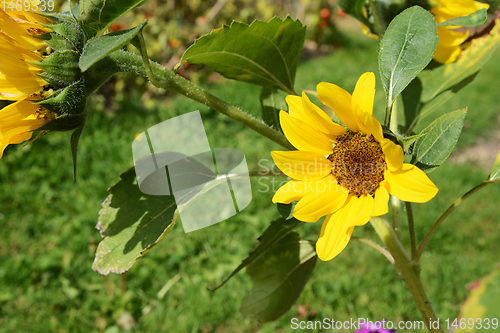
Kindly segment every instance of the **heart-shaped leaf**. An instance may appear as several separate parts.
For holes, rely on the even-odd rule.
[[[182,57],[181,62],[205,64],[228,78],[267,87],[276,87],[292,95],[296,70],[300,57],[305,35],[305,28],[300,21],[288,17],[282,20],[276,16],[268,22],[256,21],[249,25],[233,21],[230,26],[225,26],[197,39],[186,51]]]
[[[99,215],[98,223],[96,227],[104,238],[98,246],[92,269],[104,275],[115,273],[122,273],[126,271],[155,244],[172,230],[175,224],[175,212],[177,207],[174,196],[156,196],[143,194],[137,185],[135,170],[132,168],[120,176],[121,180],[108,190],[109,195],[104,202]]]

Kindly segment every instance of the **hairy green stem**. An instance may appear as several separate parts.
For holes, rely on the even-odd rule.
[[[386,108],[385,120],[384,123],[386,127],[389,127],[391,122],[391,117],[393,112],[393,106],[389,104]]]
[[[270,127],[258,119],[236,107],[224,101],[205,90],[157,63],[151,61],[147,62],[151,66],[145,66],[142,57],[132,53],[124,51],[119,51],[112,53],[109,57],[109,62],[114,62],[120,71],[127,72],[150,78],[152,84],[158,87],[178,93],[203,104],[245,125],[260,134],[279,144],[285,148],[291,150],[296,150],[288,141],[284,135]]]
[[[401,221],[400,212],[401,206],[400,201],[396,196],[391,196],[392,211],[392,215],[393,227],[399,239],[401,239]],[[386,125],[393,133],[398,134],[398,128],[397,101],[395,101],[391,107],[391,109],[386,115]]]
[[[448,208],[438,219],[426,235],[422,241],[419,246],[416,254],[413,260],[415,261],[419,261],[424,250],[427,244],[432,236],[447,217],[464,201],[475,193],[489,184],[493,183],[497,183],[497,181],[484,181],[478,185],[470,190],[458,199],[451,205]]]
[[[411,254],[411,264],[415,271],[417,275],[420,275],[421,268],[420,261],[416,259],[417,249],[417,242],[416,235],[414,218],[412,206],[412,202],[405,202],[405,205],[409,229],[410,246]]]
[[[378,217],[371,219],[371,223],[379,236],[393,257],[394,259],[394,266],[396,271],[406,284],[420,312],[427,329],[432,333],[443,333],[443,330],[439,327],[436,316],[424,289],[419,276],[415,271],[413,267],[406,251],[390,225],[384,218]]]
[[[392,217],[393,227],[396,234],[399,239],[401,239],[401,221],[400,212],[401,208],[400,201],[397,197],[393,196],[391,196],[392,212]]]
[[[413,213],[412,206],[411,202],[404,202],[408,221],[410,242],[411,256],[412,260],[414,260],[416,254],[417,248],[416,234],[415,229],[415,225]]]

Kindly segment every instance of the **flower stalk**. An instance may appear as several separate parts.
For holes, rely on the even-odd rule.
[[[293,150],[294,148],[288,141],[285,136],[251,115],[213,95],[207,91],[187,80],[181,76],[155,62],[149,61],[149,67],[143,61],[143,57],[124,51],[119,51],[110,55],[108,61],[115,62],[114,66],[118,66],[118,71],[130,72],[150,79],[151,83],[157,87],[178,93],[203,104],[241,123],[262,135],[277,143],[287,149]]]
[[[451,205],[448,208],[438,219],[426,235],[419,246],[414,259],[412,259],[416,261],[420,260],[422,254],[427,244],[432,236],[448,216],[463,202],[472,195],[481,189],[492,183],[496,183],[499,181],[492,181],[488,180],[484,181],[469,191],[459,198]]]
[[[427,328],[430,333],[443,333],[443,331],[438,324],[438,319],[427,296],[419,276],[416,272],[407,253],[393,229],[387,222],[386,220],[380,217],[371,218],[371,223],[377,233],[394,259],[394,266],[396,271],[406,284],[419,310]]]
[[[399,199],[395,196],[391,196],[393,226],[397,236],[401,240],[401,219],[400,215],[401,207],[401,203]],[[394,134],[398,134],[398,127],[397,106],[397,100],[389,107],[388,112],[386,115],[386,125]]]

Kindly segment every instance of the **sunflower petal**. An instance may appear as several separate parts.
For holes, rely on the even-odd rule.
[[[293,95],[287,95],[286,99],[285,99],[288,106],[288,113],[293,117],[305,121],[306,118],[303,109],[302,102],[302,98],[301,96]]]
[[[3,99],[12,100],[16,100],[28,97],[29,96],[42,90],[42,89],[47,83],[42,79],[34,75],[30,77],[14,78],[8,77],[0,72],[0,97]]]
[[[272,151],[271,155],[278,168],[289,177],[298,180],[313,180],[320,179],[330,174],[332,167],[332,163],[322,155],[313,152],[305,151]]]
[[[320,236],[316,244],[316,251],[319,258],[324,261],[330,260],[337,256],[347,245],[354,229],[354,226],[350,226],[349,222],[356,213],[356,210],[351,209],[353,201],[351,196],[351,200],[347,201],[345,205],[335,213],[326,218],[322,226]]]
[[[426,202],[433,198],[437,193],[438,189],[425,173],[417,167],[410,164],[404,163],[400,169],[393,171],[388,170],[385,174],[385,178],[387,181],[389,193],[403,201],[421,203]]]
[[[333,176],[329,176],[320,180],[311,182],[311,186],[307,189],[308,191],[306,195],[295,206],[293,215],[298,220],[306,222],[315,222],[323,216],[331,214],[338,210],[344,203],[349,195],[341,186],[339,186]]]
[[[375,139],[379,142],[381,142],[384,138],[383,139],[383,134],[382,127],[379,121],[372,115],[366,112],[358,112],[357,114],[359,118],[360,122],[361,123],[358,123],[361,130],[364,130],[365,134],[369,135],[373,135]]]
[[[27,117],[35,112],[40,106],[29,101],[25,99],[12,103],[0,110],[0,129],[2,128],[2,124],[4,124],[12,121],[17,122]]]
[[[31,137],[32,131],[36,130],[48,122],[47,120],[43,119],[27,119],[19,122],[18,126],[14,126],[7,128],[0,128],[1,135],[0,144],[0,159],[3,155],[4,149],[10,144],[15,144],[23,142]]]
[[[352,96],[351,107],[352,110],[356,110],[358,106],[362,112],[373,113],[373,107],[375,92],[375,75],[371,72],[367,72],[362,75],[358,80],[356,85]]]
[[[307,95],[303,91],[302,101],[304,116],[309,120],[306,122],[327,135],[332,139],[335,139],[335,137],[344,134],[346,131],[344,127],[338,124],[334,123],[328,115],[320,108],[310,101]]]
[[[375,191],[374,200],[374,204],[370,215],[373,217],[377,216],[381,216],[386,214],[388,213],[388,209],[389,193],[386,187],[386,182],[385,180],[379,184],[379,188]]]
[[[490,5],[481,2],[468,0],[456,0],[452,1],[437,1],[438,5],[431,9],[430,12],[434,14],[437,22],[439,23],[454,18],[459,17],[466,16],[473,13],[478,10],[483,9],[488,9]]]
[[[286,137],[294,147],[302,151],[316,152],[322,155],[328,155],[332,153],[333,147],[329,138],[323,133],[315,129],[303,121],[293,117],[284,111],[280,111],[280,123]]]
[[[458,46],[447,47],[439,45],[438,45],[434,54],[434,60],[442,64],[446,64],[454,62],[459,56],[461,52],[461,48]]]
[[[308,182],[291,180],[289,182],[279,188],[274,195],[272,199],[272,203],[281,203],[288,204],[294,201],[300,200],[306,193]]]
[[[353,216],[352,215],[349,224],[351,226],[361,226],[365,224],[370,220],[371,214],[374,204],[374,198],[370,195],[363,195],[359,197],[359,198],[355,196],[351,199],[352,203],[351,209],[357,213]]]
[[[33,29],[42,33],[49,32],[50,30],[38,24],[32,22],[22,21],[16,21],[7,14],[4,11],[0,10],[0,29],[6,34],[12,38],[31,51],[35,51],[46,47],[46,44],[42,40],[32,36],[28,31],[31,29]]]
[[[358,131],[359,129],[356,119],[354,115],[351,107],[352,103],[352,98],[350,94],[346,91],[338,86],[330,83],[322,82],[317,85],[317,89],[318,97],[322,103],[330,107],[333,111],[346,126],[353,131]]]
[[[404,159],[404,153],[402,147],[396,144],[388,139],[383,139],[380,143],[383,151],[388,168],[391,172],[399,169],[403,165]]]

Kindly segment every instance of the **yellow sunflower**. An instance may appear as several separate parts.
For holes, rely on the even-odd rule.
[[[55,114],[35,102],[48,96],[52,93],[52,88],[47,82],[37,75],[41,73],[42,69],[32,63],[40,61],[50,54],[51,50],[42,40],[36,37],[51,31],[38,23],[51,23],[33,11],[19,11],[6,8],[6,12],[0,8],[0,99],[16,101],[0,110],[0,159],[7,145],[20,143],[31,138],[33,132],[55,118]],[[33,9],[40,1],[31,1]]]
[[[404,154],[402,148],[388,139],[384,138],[381,125],[372,115],[375,90],[375,77],[373,73],[365,73],[359,78],[352,96],[348,92],[334,84],[322,82],[316,87],[320,101],[332,109],[346,127],[334,123],[324,111],[310,101],[306,94],[299,96],[287,95],[288,112],[280,111],[280,123],[285,135],[292,145],[299,150],[293,151],[273,151],[271,155],[277,166],[292,179],[275,193],[272,202],[287,204],[297,200],[293,215],[300,221],[313,222],[326,215],[316,247],[319,258],[325,261],[332,259],[344,249],[349,241],[354,227],[364,225],[373,217],[388,213],[389,193],[404,201],[421,203],[429,200],[435,196],[438,190],[423,171],[411,164],[404,163]]]
[[[436,28],[440,40],[433,58],[438,62],[443,64],[453,62],[457,59],[461,52],[461,44],[466,41],[469,36],[469,31],[462,32],[455,30],[452,30],[459,27],[447,26],[441,26]],[[438,5],[431,9],[437,24],[454,18],[466,16],[475,12],[481,9],[488,9],[490,5],[472,0],[434,0],[433,2]]]

